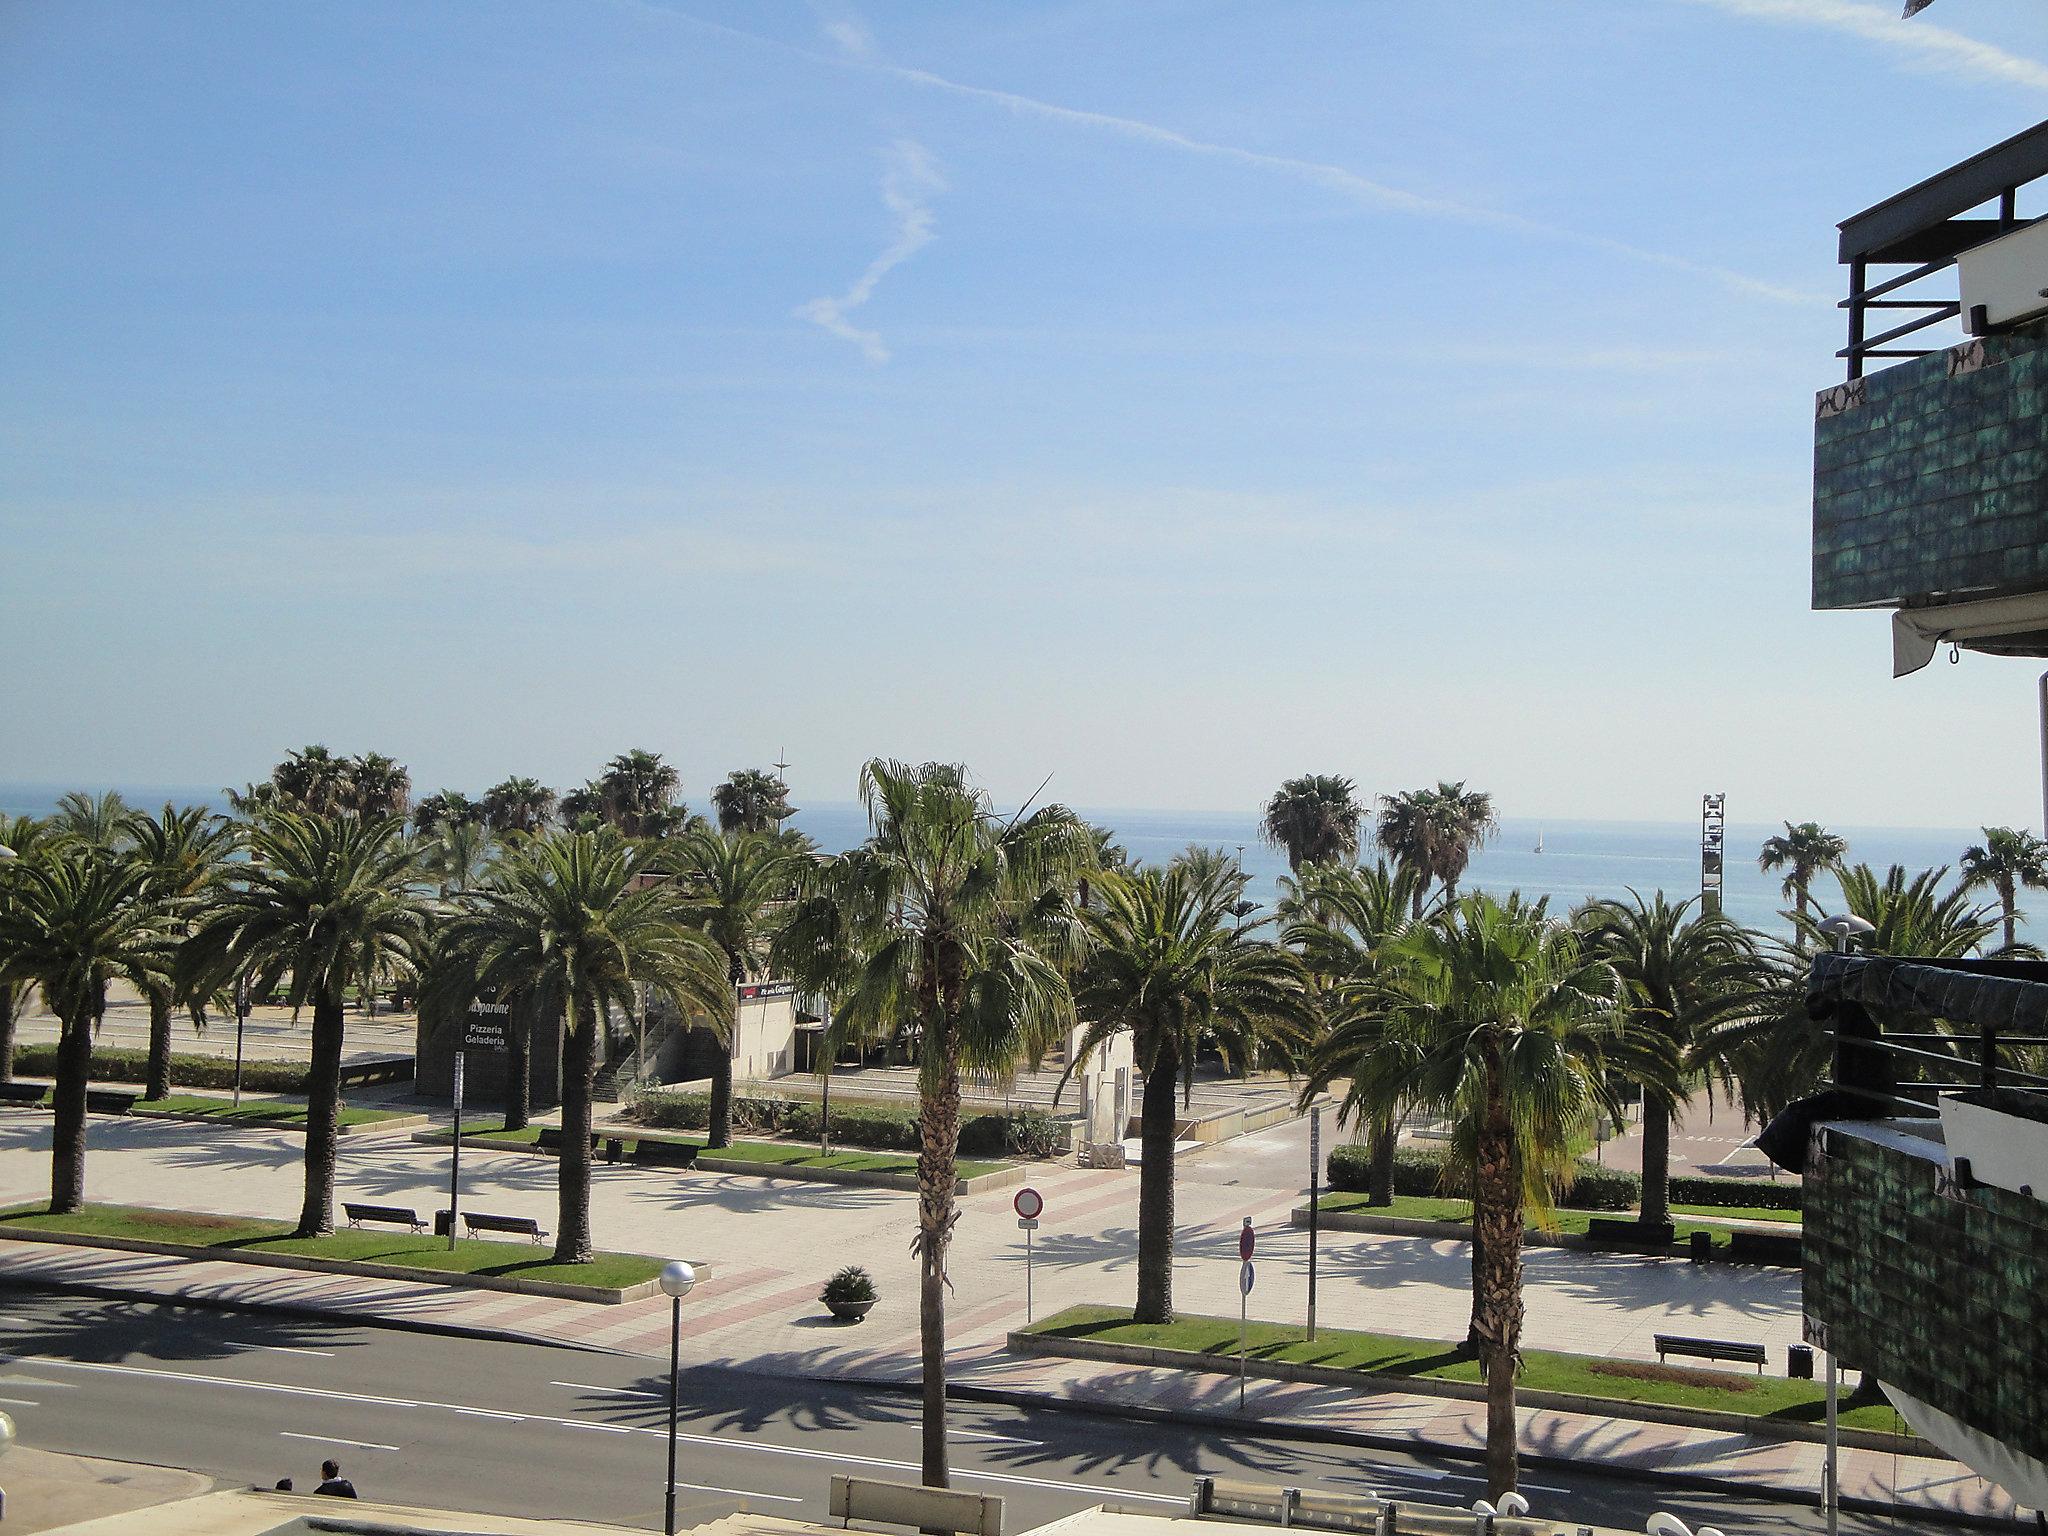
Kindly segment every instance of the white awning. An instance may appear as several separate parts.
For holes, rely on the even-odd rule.
[[[1894,677],[1905,676],[1928,665],[1940,644],[1947,643],[1986,653],[2022,656],[2048,656],[2048,593],[2033,593],[1924,607],[1894,610],[1892,626]]]

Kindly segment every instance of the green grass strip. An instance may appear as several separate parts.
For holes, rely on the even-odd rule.
[[[294,1238],[288,1223],[212,1214],[96,1204],[63,1216],[49,1215],[45,1203],[0,1212],[0,1235],[13,1228],[184,1245],[223,1250],[223,1258],[239,1251],[391,1265],[435,1273],[459,1273],[621,1289],[659,1275],[662,1260],[640,1255],[601,1253],[586,1264],[555,1264],[549,1248],[536,1244],[460,1239],[451,1251],[444,1236],[349,1229],[320,1238]]]
[[[624,1155],[630,1157],[640,1141],[699,1148],[699,1152],[718,1159],[795,1170],[820,1169],[899,1174],[914,1178],[918,1167],[915,1156],[856,1150],[823,1154],[816,1145],[797,1143],[742,1141],[710,1153],[701,1138],[637,1134],[617,1139],[599,1131],[600,1152],[605,1140],[622,1139]],[[498,1121],[464,1122],[465,1143],[476,1137],[491,1143],[537,1144],[541,1127],[531,1125],[517,1132],[505,1132]],[[971,1178],[1015,1166],[1006,1161],[962,1159],[957,1164],[959,1178]],[[453,1138],[444,1127],[421,1138],[445,1144]]]
[[[1471,1202],[1454,1198],[1397,1195],[1388,1205],[1373,1205],[1364,1193],[1339,1193],[1322,1196],[1317,1205],[1323,1212],[1470,1224]],[[1593,1218],[1632,1220],[1636,1212],[1590,1211],[1559,1208],[1546,1227],[1531,1219],[1528,1230],[1560,1234],[1585,1235]],[[1674,1215],[1709,1215],[1726,1221],[1758,1219],[1799,1224],[1801,1213],[1794,1211],[1674,1206]],[[1675,1219],[1676,1241],[1685,1242],[1693,1231],[1704,1231],[1725,1244],[1729,1228],[1709,1221]]]
[[[1716,1410],[1776,1421],[1819,1422],[1825,1419],[1825,1389],[1813,1382],[1623,1359],[1526,1350],[1518,1384],[1526,1389],[1578,1394],[1618,1402]],[[1300,1326],[1251,1322],[1245,1336],[1249,1359],[1313,1365],[1402,1377],[1479,1383],[1480,1363],[1460,1345],[1402,1336],[1319,1327],[1316,1341],[1308,1342]],[[1128,1309],[1087,1305],[1072,1307],[1023,1331],[1044,1336],[1174,1350],[1234,1363],[1239,1349],[1236,1319],[1184,1315],[1171,1324],[1135,1324]],[[1852,1427],[1906,1433],[1903,1422],[1889,1403],[1843,1405],[1839,1422]]]
[[[229,1099],[206,1096],[174,1094],[160,1100],[137,1102],[129,1114],[142,1116],[157,1115],[200,1118],[221,1123],[283,1123],[296,1128],[304,1127],[307,1106],[283,1099],[245,1097],[239,1108]],[[338,1123],[346,1128],[403,1118],[407,1112],[342,1106]]]

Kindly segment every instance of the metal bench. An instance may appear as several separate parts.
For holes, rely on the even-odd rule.
[[[141,1096],[138,1092],[118,1090],[88,1089],[86,1096],[86,1107],[89,1112],[113,1115],[127,1115]]]
[[[553,1152],[559,1155],[563,1145],[563,1132],[560,1127],[544,1126],[539,1129],[536,1141],[537,1149],[544,1152]],[[597,1156],[600,1138],[594,1131],[590,1137],[592,1157]]]
[[[1632,1217],[1595,1217],[1588,1219],[1586,1238],[1589,1245],[1629,1248],[1659,1248],[1671,1246],[1675,1241],[1675,1226],[1668,1222],[1657,1225],[1647,1225]]]
[[[348,1226],[360,1228],[367,1223],[376,1223],[405,1226],[414,1232],[426,1232],[426,1224],[413,1209],[409,1208],[356,1202],[343,1202],[343,1208]]]
[[[1667,1354],[1714,1360],[1724,1360],[1755,1364],[1759,1376],[1767,1359],[1766,1347],[1761,1344],[1677,1335],[1655,1334],[1654,1343],[1661,1364]]]
[[[474,1238],[479,1232],[495,1232],[528,1236],[535,1244],[544,1243],[547,1235],[533,1218],[466,1212],[461,1216],[469,1235]]]
[[[42,1104],[48,1089],[39,1083],[14,1081],[0,1082],[0,1102],[34,1105]]]
[[[1799,1268],[1803,1261],[1803,1244],[1801,1235],[1737,1229],[1729,1234],[1728,1257],[1731,1262]]]
[[[636,1141],[630,1161],[637,1165],[688,1168],[694,1167],[698,1154],[702,1150],[697,1143],[641,1138]]]

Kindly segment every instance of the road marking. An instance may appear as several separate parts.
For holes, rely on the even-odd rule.
[[[948,1429],[947,1439],[967,1439],[1043,1446],[1044,1442],[1020,1437],[990,1433]]]
[[[258,1343],[249,1347],[263,1350],[305,1356],[332,1358],[334,1352],[322,1350]]]
[[[35,1401],[8,1397],[0,1397],[0,1402],[12,1406],[39,1407],[40,1403]]]
[[[550,1385],[570,1389],[657,1400],[661,1400],[665,1395],[659,1393],[584,1383],[561,1381],[550,1381]]]
[[[335,1436],[318,1435],[287,1431],[279,1431],[280,1436],[324,1444],[347,1446],[359,1449],[396,1452],[401,1447],[382,1443],[366,1442]]]
[[[618,1434],[629,1434],[633,1432],[632,1428],[624,1426],[617,1426],[579,1421],[574,1421],[572,1427],[590,1431]]]
[[[755,1498],[802,1505],[804,1498],[722,1487],[715,1485],[703,1485],[679,1481],[671,1485],[676,1488],[715,1492],[743,1498]]]
[[[419,1400],[105,1362],[70,1361],[48,1356],[23,1356],[0,1352],[0,1360],[32,1361],[38,1365],[89,1373],[149,1377],[203,1386],[223,1387],[377,1407],[424,1408],[525,1423],[574,1426],[582,1421],[549,1415],[519,1415],[436,1400]],[[919,1462],[681,1432],[677,1440],[726,1452],[751,1452],[908,1472],[921,1472]],[[1006,1485],[1101,1495],[1185,1507],[1186,1495],[1165,1495],[1098,1484],[960,1468],[957,1477]],[[635,1433],[664,1437],[665,1428],[634,1428]]]

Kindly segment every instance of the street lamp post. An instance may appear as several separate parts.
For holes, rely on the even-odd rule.
[[[1826,1351],[1825,1444],[1822,1474],[1822,1502],[1826,1536],[1837,1536],[1839,1515],[1838,1362],[1829,1346]],[[1820,932],[1832,940],[1836,953],[1847,953],[1855,940],[1867,937],[1876,930],[1872,923],[1854,914],[1844,914],[1826,919],[1818,925]]]
[[[695,1270],[686,1262],[678,1260],[665,1265],[659,1278],[660,1289],[671,1298],[672,1312],[667,1468],[664,1533],[674,1536],[676,1528],[676,1455],[679,1409],[679,1381],[680,1301],[695,1286]]]

